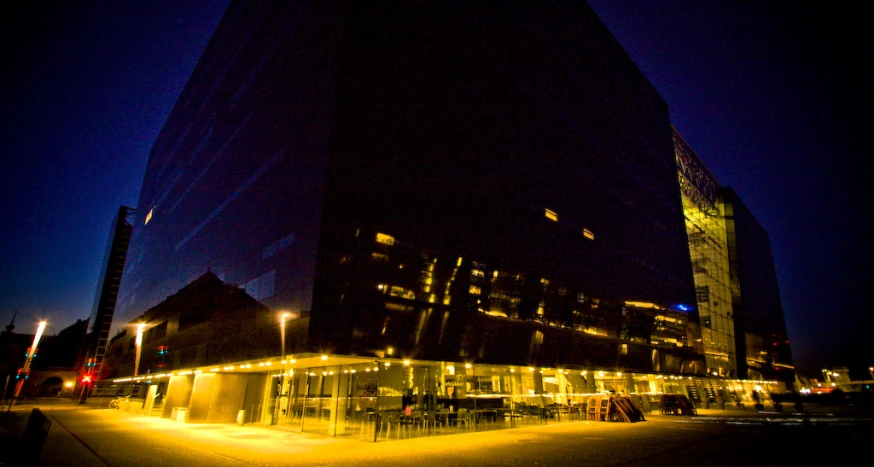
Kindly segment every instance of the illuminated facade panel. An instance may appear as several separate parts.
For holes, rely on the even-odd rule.
[[[679,134],[673,129],[673,135],[683,199],[683,206],[696,292],[696,302],[702,342],[705,353],[708,373],[723,376],[737,376],[738,369],[734,317],[732,283],[729,272],[729,255],[724,217],[718,195],[719,183]]]

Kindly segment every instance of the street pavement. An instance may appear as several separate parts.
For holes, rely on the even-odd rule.
[[[545,424],[531,427],[374,442],[351,438],[335,438],[252,425],[185,423],[109,409],[67,404],[43,404],[14,406],[21,416],[38,406],[53,422],[41,454],[41,466],[88,466],[237,466],[241,465],[350,466],[564,466],[794,466],[819,465],[870,458],[874,432],[874,418],[870,414],[828,409],[802,414],[709,409],[699,409],[697,416],[646,414],[646,421],[632,423],[593,421]]]

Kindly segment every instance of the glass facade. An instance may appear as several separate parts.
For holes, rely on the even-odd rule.
[[[606,405],[629,400],[642,416],[662,410],[662,397],[666,394],[684,394],[699,408],[734,408],[755,403],[755,393],[761,398],[772,392],[782,392],[785,388],[777,381],[710,379],[702,377],[562,369],[558,368],[381,359],[366,361],[355,358],[306,354],[293,359],[241,362],[237,365],[102,381],[93,397],[132,395],[130,410],[137,411],[149,406],[149,415],[171,416],[179,389],[190,387],[192,394],[187,406],[187,420],[202,421],[209,418],[202,412],[198,418],[195,388],[201,386],[228,388],[244,374],[248,391],[260,388],[245,407],[235,412],[237,423],[272,425],[292,431],[353,438],[365,441],[380,441],[583,421],[606,421],[605,416],[619,412],[614,404],[607,412]],[[167,394],[163,406],[155,410],[154,394]],[[213,396],[212,405],[221,404]]]
[[[734,314],[739,336],[745,337],[738,340],[739,375],[753,379],[776,379],[791,385],[795,380],[794,368],[770,244],[767,234],[736,193],[730,188],[726,187],[720,190],[720,198],[725,215],[732,285]]]

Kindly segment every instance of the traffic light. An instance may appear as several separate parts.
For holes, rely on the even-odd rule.
[[[85,375],[83,375],[81,381],[84,384],[86,384],[91,382],[91,375],[87,374]]]

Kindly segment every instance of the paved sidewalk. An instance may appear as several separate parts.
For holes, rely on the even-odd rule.
[[[305,465],[329,465],[328,458],[338,465],[350,462],[366,465],[366,459],[381,459],[389,464],[404,465],[409,456],[400,456],[404,451],[418,455],[446,453],[447,446],[457,449],[482,450],[492,446],[511,447],[523,440],[547,436],[563,436],[573,432],[572,439],[594,439],[611,433],[631,437],[668,437],[672,430],[700,429],[700,425],[744,425],[748,427],[767,426],[784,421],[790,424],[799,420],[838,420],[847,414],[829,407],[803,413],[745,410],[698,409],[698,416],[663,415],[656,413],[645,414],[647,422],[631,423],[585,421],[481,432],[476,434],[445,435],[375,443],[354,438],[332,437],[253,425],[183,423],[157,417],[69,404],[39,406],[53,422],[42,453],[42,466],[87,466],[152,465],[156,458],[171,451],[209,452],[212,457],[204,464],[201,456],[187,463],[191,465],[239,465],[240,454],[245,451],[248,465],[272,465],[291,456]],[[34,406],[21,405],[12,409],[21,417],[26,416]],[[869,434],[874,418],[858,413],[852,415],[858,420],[868,420]],[[118,446],[125,442],[134,447]]]

